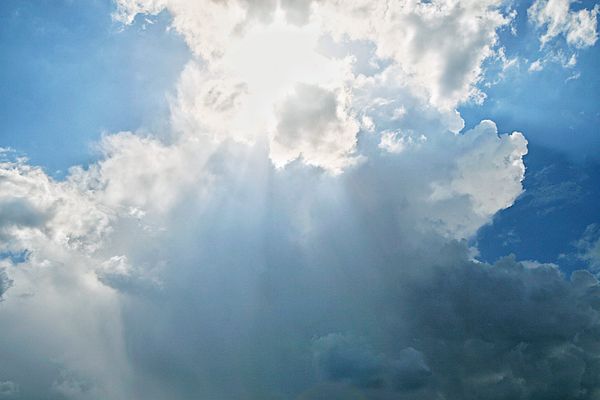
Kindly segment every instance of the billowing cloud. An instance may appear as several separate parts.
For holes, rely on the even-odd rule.
[[[359,387],[367,398],[394,398],[425,399],[429,398],[476,399],[593,398],[598,385],[594,376],[599,365],[594,347],[598,342],[598,281],[589,272],[581,271],[574,274],[569,283],[553,265],[522,265],[511,259],[504,259],[494,266],[454,260],[452,265],[428,267],[409,278],[405,275],[397,284],[394,305],[398,307],[393,311],[398,319],[397,330],[386,337],[374,332],[369,341],[362,337],[359,341],[336,333],[317,340],[316,355],[319,367],[325,371],[325,379]]]
[[[386,355],[374,353],[369,344],[356,339],[338,334],[330,334],[315,340],[314,347],[315,358],[321,378],[325,380],[341,382],[367,390],[380,390],[386,387],[393,392],[397,392],[417,390],[426,385],[432,373],[425,361],[421,352],[409,347],[398,352],[398,358],[388,359]]]
[[[521,132],[499,134],[495,122],[485,120],[467,130],[456,105],[482,95],[478,86],[484,60],[494,53],[498,31],[513,18],[500,1],[403,2],[118,0],[117,17],[128,23],[138,13],[168,12],[194,55],[174,85],[169,130],[152,135],[129,132],[106,134],[98,144],[100,160],[86,167],[72,167],[64,180],[57,180],[22,159],[0,163],[0,252],[7,255],[0,266],[0,346],[8,351],[0,368],[0,392],[18,398],[79,399],[353,399],[593,399],[599,394],[599,283],[591,273],[577,270],[569,279],[555,266],[506,258],[493,265],[476,261],[466,241],[521,194],[527,141]],[[357,49],[366,42],[372,51],[363,61]],[[341,47],[342,57],[322,43]]]
[[[315,86],[299,84],[291,95],[283,101],[278,110],[277,123],[271,145],[271,158],[276,166],[282,166],[299,157],[307,164],[317,166],[326,165],[335,172],[341,172],[345,166],[350,165],[356,162],[356,157],[352,157],[356,144],[356,136],[359,130],[359,124],[353,116],[348,113],[346,104],[345,93],[337,93]]]
[[[356,42],[368,41],[376,48],[369,65],[392,63],[391,70],[400,75],[409,89],[426,103],[450,113],[459,103],[471,100],[480,101],[485,97],[476,85],[483,75],[482,62],[496,52],[497,30],[509,23],[513,14],[501,12],[501,1],[471,2],[399,2],[392,5],[376,2],[340,2],[332,1],[278,2],[272,1],[192,2],[175,0],[153,1],[118,1],[117,18],[128,23],[139,13],[156,13],[167,9],[173,17],[173,27],[182,34],[189,46],[202,61],[189,64],[182,75],[173,109],[175,128],[184,131],[203,132],[217,139],[229,137],[244,141],[255,140],[281,124],[274,112],[282,112],[281,103],[291,104],[290,93],[311,85],[335,93],[337,123],[320,127],[329,129],[308,146],[306,140],[287,141],[283,144],[284,133],[274,134],[272,158],[276,164],[295,159],[299,154],[310,164],[338,172],[342,166],[354,164],[352,152],[358,130],[352,115],[361,111],[349,108],[359,78],[349,71],[356,58],[337,59],[317,48],[320,35],[331,35],[351,53]],[[335,156],[322,156],[332,151],[330,138],[337,138]],[[294,20],[292,24],[286,23],[286,18]]]
[[[510,22],[511,14],[500,12],[502,2],[493,0],[476,2],[466,1],[443,1],[421,2],[416,1],[384,2],[374,2],[363,0],[350,1],[325,1],[316,3],[316,14],[323,13],[324,24],[337,36],[348,35],[351,39],[373,41],[377,47],[377,56],[384,59],[389,58],[395,61],[407,75],[411,84],[419,88],[427,99],[437,106],[451,108],[458,103],[471,99],[480,99],[483,95],[475,86],[482,74],[481,63],[493,54],[497,39],[497,30]]]
[[[76,189],[68,182],[55,182],[44,173],[41,168],[29,166],[24,160],[20,159],[13,162],[3,162],[0,166],[0,201],[2,205],[0,216],[0,234],[3,239],[1,246],[3,251],[16,251],[27,249],[42,240],[47,240],[67,246],[68,248],[94,250],[103,234],[109,229],[110,214],[103,211],[92,196]]]

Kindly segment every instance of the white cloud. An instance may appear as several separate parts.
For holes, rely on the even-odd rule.
[[[422,135],[419,136],[415,139],[412,135],[408,134],[404,134],[399,131],[382,131],[381,134],[381,138],[380,142],[378,146],[382,149],[387,151],[391,153],[400,153],[405,150],[407,146],[410,146],[427,140],[426,136]]]
[[[461,138],[466,149],[456,160],[456,169],[451,179],[433,183],[433,192],[430,198],[433,201],[441,201],[456,195],[466,195],[470,197],[475,213],[489,218],[499,210],[510,206],[522,190],[521,182],[525,172],[523,157],[527,152],[527,142],[521,132],[514,132],[509,135],[498,136],[496,125],[492,121],[484,120],[472,130],[465,133]]]
[[[571,10],[571,5],[575,2],[572,0],[536,0],[528,10],[529,19],[539,28],[545,30],[540,39],[542,47],[560,35],[564,36],[568,44],[577,48],[586,48],[594,45],[598,39],[597,26],[597,15],[600,10],[600,6],[596,5],[591,9],[583,8],[577,11]]]
[[[270,156],[276,166],[280,167],[299,157],[308,165],[321,166],[326,166],[335,173],[340,173],[345,167],[356,163],[357,157],[353,154],[356,146],[356,135],[359,129],[359,124],[353,116],[348,113],[348,94],[342,91],[334,92],[315,86],[298,84],[293,93],[280,104],[277,111],[277,121],[272,140]]]
[[[542,61],[538,59],[531,63],[528,69],[529,72],[537,72],[543,70],[543,66]]]
[[[591,294],[598,282],[583,271],[570,283],[553,266],[536,264],[528,268],[509,258],[494,266],[470,260],[476,252],[464,243],[498,211],[509,207],[521,193],[527,142],[521,133],[499,135],[495,123],[486,120],[466,132],[456,105],[475,95],[483,61],[495,51],[496,31],[514,17],[503,15],[502,2],[389,2],[387,11],[382,2],[283,2],[283,14],[296,25],[287,24],[273,1],[120,0],[120,19],[129,20],[136,13],[156,13],[166,7],[173,16],[173,24],[198,57],[186,65],[171,103],[171,131],[158,137],[127,132],[106,135],[98,145],[103,158],[87,168],[73,167],[64,181],[57,181],[24,160],[0,164],[0,250],[27,254],[22,261],[1,261],[0,292],[5,298],[0,311],[0,345],[17,350],[3,367],[32,397],[109,399],[270,398],[314,398],[338,390],[368,398],[458,398],[457,393],[473,393],[472,398],[487,398],[489,384],[505,385],[507,393],[530,393],[542,398],[553,390],[564,397],[596,388],[598,383],[578,378],[597,369],[597,315]],[[361,74],[352,72],[352,57],[338,58],[314,48],[323,30],[375,43],[382,66]],[[557,389],[548,386],[556,376],[570,383]]]
[[[330,33],[340,40],[369,41],[374,44],[376,57],[382,60],[391,60],[393,66],[385,68],[401,74],[410,90],[435,107],[451,114],[459,103],[469,100],[481,101],[485,96],[476,86],[483,73],[482,62],[495,53],[498,29],[507,25],[514,16],[513,12],[503,12],[501,0],[487,0],[483,2],[459,1],[423,3],[408,1],[392,3],[356,1],[285,2],[267,1],[193,2],[181,0],[119,0],[116,18],[129,23],[137,13],[157,13],[166,8],[173,17],[173,27],[182,34],[191,50],[201,58],[201,62],[192,61],[186,68],[179,83],[177,96],[173,103],[173,122],[176,130],[196,134],[206,134],[218,140],[225,138],[252,142],[272,133],[277,121],[274,111],[299,84],[315,85],[337,93],[338,109],[350,114],[363,114],[363,109],[348,108],[359,81],[350,71],[353,58],[339,59],[323,53],[316,47],[322,34]],[[333,128],[332,132],[321,132],[318,137],[344,137],[337,154],[329,158],[322,155],[331,151],[328,139],[319,140],[307,147],[304,140],[293,141],[300,147],[293,149],[276,140],[272,144],[274,161],[291,160],[301,153],[303,161],[337,172],[345,165],[351,164],[349,155],[357,138],[329,125],[323,125]],[[400,105],[395,108],[395,119],[401,119],[403,110]],[[352,132],[347,120],[342,131]],[[340,154],[345,152],[346,161],[341,162]],[[285,22],[291,17],[296,25]]]
[[[68,182],[57,182],[48,177],[40,168],[30,166],[22,160],[0,163],[0,201],[3,205],[2,218],[0,225],[0,234],[4,238],[2,247],[9,251],[24,249],[45,238],[70,248],[94,251],[102,237],[110,228],[111,214],[104,211],[96,202],[92,194],[79,191]]]
[[[338,36],[347,35],[354,39],[371,40],[377,45],[377,56],[394,60],[406,74],[411,84],[436,106],[450,108],[470,99],[482,100],[482,93],[474,86],[481,78],[483,61],[494,54],[494,48],[497,42],[497,30],[510,22],[513,14],[503,14],[500,8],[504,2],[489,0],[476,2],[468,1],[444,1],[422,2],[409,1],[391,2],[375,2],[364,0],[348,1],[324,1],[316,4],[316,18],[321,18],[325,26]]]

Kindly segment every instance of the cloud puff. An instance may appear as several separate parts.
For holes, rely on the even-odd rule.
[[[284,100],[277,113],[277,123],[271,144],[271,158],[276,166],[282,166],[299,157],[307,164],[317,166],[326,165],[334,172],[341,172],[343,168],[356,162],[356,156],[352,157],[356,146],[356,135],[359,129],[359,124],[347,110],[348,101],[344,92],[337,93],[315,86],[300,84],[295,87],[294,93]]]
[[[5,162],[0,165],[0,201],[3,206],[0,215],[0,233],[3,237],[2,250],[20,251],[46,238],[69,247],[94,250],[103,234],[109,229],[110,214],[103,211],[101,206],[87,193],[80,192],[68,182],[57,182],[48,177],[40,168],[29,166],[23,159],[10,162]]]
[[[509,207],[522,191],[521,182],[524,176],[525,168],[522,157],[527,153],[527,142],[522,134],[518,132],[498,137],[496,125],[492,121],[484,120],[472,130],[465,133],[462,138],[467,149],[456,161],[456,171],[454,176],[441,182],[434,182],[430,200],[435,202],[458,196],[465,195],[470,198],[475,213],[488,218],[499,210]]]
[[[354,39],[370,40],[377,45],[377,55],[381,58],[389,58],[398,64],[407,75],[411,84],[422,91],[424,96],[437,106],[449,108],[469,99],[480,99],[482,94],[475,86],[482,74],[481,62],[493,54],[497,38],[496,31],[510,22],[510,14],[503,14],[500,8],[503,2],[495,1],[469,2],[453,1],[439,1],[427,2],[403,1],[390,3],[357,0],[353,1],[325,1],[317,3],[315,15],[322,13],[323,23],[336,35],[348,35]]]
[[[545,30],[540,39],[542,47],[555,38],[560,35],[564,36],[568,44],[577,48],[586,48],[594,45],[598,39],[597,26],[597,15],[600,10],[600,6],[597,5],[590,9],[583,8],[576,11],[570,9],[574,2],[571,0],[536,0],[528,10],[529,19],[539,28]]]

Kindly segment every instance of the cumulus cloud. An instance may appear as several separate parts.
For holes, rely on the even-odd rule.
[[[56,180],[23,159],[0,163],[0,252],[24,252],[25,257],[4,257],[1,267],[0,345],[10,351],[0,367],[0,393],[8,379],[22,398],[77,399],[323,399],[566,399],[594,399],[598,389],[598,280],[585,270],[566,278],[555,266],[504,259],[494,265],[474,261],[466,241],[497,212],[510,206],[521,193],[527,141],[520,132],[499,135],[495,123],[485,120],[467,130],[455,106],[478,94],[483,61],[494,52],[498,30],[512,19],[496,1],[474,2],[372,2],[119,0],[117,16],[127,23],[139,13],[171,12],[174,27],[197,56],[184,67],[171,102],[171,130],[158,136],[126,132],[105,135],[98,144],[102,159],[86,167],[72,167],[64,180]],[[351,52],[362,39],[373,43],[377,66],[362,74],[353,69],[356,57],[338,57],[316,48],[324,34]]]
[[[458,238],[483,223],[468,196],[452,192],[445,201],[456,202],[454,212],[474,221],[468,230],[454,229],[444,209],[429,201],[432,182],[444,181],[444,176],[461,176],[459,160],[473,151],[475,141],[444,130],[431,132],[430,140],[399,155],[389,155],[377,147],[377,136],[368,136],[363,148],[369,158],[336,176],[296,163],[279,170],[269,160],[270,150],[262,144],[223,143],[203,157],[210,142],[184,138],[171,144],[123,133],[104,138],[105,159],[85,170],[76,167],[64,182],[56,182],[34,167],[7,165],[14,182],[20,182],[32,200],[43,193],[47,203],[63,208],[25,225],[39,232],[35,240],[18,242],[30,252],[23,262],[6,264],[6,272],[15,283],[7,292],[0,319],[12,328],[1,335],[2,343],[28,352],[15,354],[0,372],[19,383],[24,397],[46,395],[52,398],[187,398],[198,395],[219,398],[311,398],[327,393],[342,396],[350,392],[379,396],[427,392],[434,373],[425,348],[399,334],[415,319],[399,313],[402,293],[432,274],[432,267],[442,262],[453,272],[452,260],[479,268],[466,260],[467,249],[459,246],[453,254],[431,258],[448,240],[438,232]],[[109,225],[100,236],[92,229],[88,231],[96,246],[73,246],[46,233],[45,227],[75,204],[90,202],[110,215]],[[499,154],[515,152],[489,126],[475,131],[491,137],[485,146]],[[31,361],[41,357],[57,361],[34,368],[35,384],[29,378]],[[401,339],[402,348],[382,347],[380,340],[391,343]],[[365,368],[362,358],[371,360],[373,368]],[[24,184],[28,178],[45,185]],[[451,393],[447,387],[439,387],[439,393]],[[437,162],[447,154],[443,169]],[[71,201],[57,201],[69,193]],[[55,321],[60,321],[59,327],[47,328]],[[349,358],[353,366],[342,365]]]
[[[527,142],[522,134],[518,132],[498,137],[496,125],[492,121],[484,120],[472,130],[465,133],[463,137],[467,149],[456,161],[457,168],[454,176],[441,182],[434,182],[430,200],[436,202],[457,196],[466,195],[471,199],[474,213],[489,217],[501,209],[509,207],[522,190],[521,183],[525,170],[523,157],[527,152]],[[502,188],[501,192],[496,188]]]
[[[598,367],[595,348],[599,328],[597,324],[599,286],[595,277],[584,270],[575,273],[570,281],[566,280],[555,266],[538,264],[526,266],[511,259],[503,259],[496,265],[477,264],[456,259],[449,265],[439,265],[398,281],[394,313],[402,321],[395,332],[387,331],[392,337],[383,337],[374,332],[369,341],[356,341],[333,333],[318,340],[317,355],[320,367],[326,369],[325,379],[343,382],[360,388],[367,398],[394,398],[425,399],[429,398],[474,399],[594,398],[597,388],[594,375]],[[382,355],[397,354],[398,359],[395,364]],[[393,386],[393,382],[402,382],[403,376],[406,384]],[[395,370],[398,363],[404,367]]]
[[[0,234],[3,238],[1,249],[7,251],[18,251],[26,249],[40,240],[48,239],[71,248],[78,248],[93,251],[104,233],[109,229],[110,213],[105,212],[89,194],[78,191],[68,182],[57,182],[48,177],[40,168],[28,165],[25,160],[6,161],[0,165],[0,200],[2,207],[0,214]]]
[[[169,11],[173,18],[173,27],[182,34],[188,45],[202,61],[190,63],[183,73],[173,108],[174,126],[181,131],[207,134],[217,139],[234,137],[239,140],[251,141],[264,136],[278,124],[274,110],[284,102],[290,105],[290,93],[303,85],[313,85],[335,93],[338,123],[320,127],[330,129],[308,147],[305,141],[294,141],[298,148],[290,148],[291,141],[282,146],[284,134],[274,135],[272,158],[277,165],[301,153],[304,161],[338,173],[342,165],[351,165],[351,155],[358,129],[350,116],[355,111],[348,107],[356,89],[357,76],[349,71],[356,58],[339,59],[317,50],[319,37],[329,34],[338,42],[352,47],[355,42],[371,42],[375,48],[374,58],[367,61],[371,65],[391,63],[390,73],[400,74],[412,92],[434,107],[451,112],[461,102],[484,99],[484,94],[475,86],[483,75],[482,62],[496,52],[497,30],[507,25],[513,17],[513,13],[502,13],[502,1],[470,2],[398,2],[390,5],[381,2],[291,1],[268,1],[192,2],[180,0],[148,1],[118,1],[117,19],[129,23],[137,14]],[[323,157],[330,149],[332,137],[337,137],[340,146],[333,157]]]
[[[600,10],[600,6],[596,5],[591,9],[583,8],[576,11],[571,9],[571,5],[576,2],[572,0],[536,0],[528,10],[529,19],[539,28],[545,31],[540,37],[540,42],[542,47],[554,39],[559,36],[563,36],[568,44],[576,48],[586,48],[594,45],[598,39],[597,26],[597,15]]]
[[[381,58],[391,58],[404,70],[413,85],[421,89],[424,96],[435,105],[449,108],[469,99],[481,100],[483,95],[475,86],[482,74],[481,63],[493,54],[497,39],[497,30],[511,22],[511,13],[503,14],[500,10],[502,2],[492,0],[479,2],[443,1],[424,2],[404,1],[391,3],[358,0],[354,1],[326,1],[317,3],[316,9],[323,14],[323,22],[335,35],[373,41],[377,47],[377,55]]]
[[[347,110],[346,92],[336,93],[319,87],[300,84],[296,86],[294,93],[284,100],[280,106],[277,114],[277,122],[271,146],[271,158],[276,166],[282,166],[299,157],[307,164],[317,166],[326,165],[335,172],[341,172],[343,168],[356,162],[356,157],[353,157],[356,144],[356,135],[359,129],[359,124]]]

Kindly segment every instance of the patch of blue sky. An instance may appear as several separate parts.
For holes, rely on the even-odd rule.
[[[488,96],[483,106],[468,103],[460,109],[467,126],[472,126],[484,118],[494,119],[502,132],[517,130],[523,132],[532,144],[551,148],[580,161],[588,159],[600,161],[600,77],[600,46],[596,45],[589,48],[577,50],[567,45],[563,37],[557,37],[541,50],[538,38],[540,33],[528,22],[527,13],[528,2],[518,2],[517,7],[517,17],[514,22],[515,36],[509,28],[500,32],[500,43],[505,47],[507,60],[517,57],[516,62],[506,70],[487,77],[486,81],[493,84],[483,88]],[[532,62],[544,59],[542,71],[529,71]],[[592,8],[594,2],[583,2],[572,6],[574,10],[583,7]],[[577,61],[575,65],[566,66],[573,54]]]
[[[518,259],[557,263],[567,272],[585,267],[585,263],[576,256],[579,250],[576,245],[589,226],[600,221],[600,207],[598,203],[600,196],[600,165],[596,163],[582,163],[569,160],[565,154],[551,149],[532,145],[529,154],[526,158],[527,171],[524,183],[525,192],[519,197],[513,206],[498,213],[494,218],[493,224],[481,227],[476,240],[478,248],[484,260],[496,260],[510,253],[517,255]]]
[[[165,13],[152,17],[137,18],[133,25],[125,29],[110,17],[115,5],[109,0],[70,1],[66,0],[5,0],[0,3],[0,121],[0,140],[2,144],[28,156],[33,164],[42,165],[52,176],[61,177],[70,165],[92,163],[98,156],[92,145],[105,132],[144,129],[160,131],[168,116],[168,105],[166,94],[171,91],[182,68],[190,56],[182,39],[174,32],[168,30],[169,16]]]
[[[576,255],[578,250],[576,244],[588,226],[600,222],[600,108],[600,45],[578,50],[568,47],[563,38],[558,38],[541,49],[538,39],[539,34],[527,21],[527,2],[519,2],[517,6],[518,16],[515,21],[516,36],[508,29],[500,33],[501,43],[505,46],[507,60],[518,57],[514,65],[503,71],[496,65],[496,73],[486,79],[494,84],[484,88],[487,96],[483,105],[469,104],[460,108],[467,127],[472,126],[482,119],[488,118],[496,121],[500,132],[522,131],[529,141],[529,154],[524,158],[527,169],[524,184],[525,191],[513,206],[496,214],[493,224],[483,227],[475,240],[484,260],[491,261],[510,253],[516,254],[517,258],[559,263],[566,272],[586,266]],[[592,8],[595,2],[573,3],[573,9]],[[531,63],[540,59],[545,61],[541,70],[529,70]],[[574,53],[577,61],[575,65],[566,65]]]
[[[13,264],[17,264],[25,262],[28,258],[30,253],[27,249],[22,251],[14,252],[10,251],[6,251],[4,252],[0,251],[0,260],[6,259],[10,260]]]

